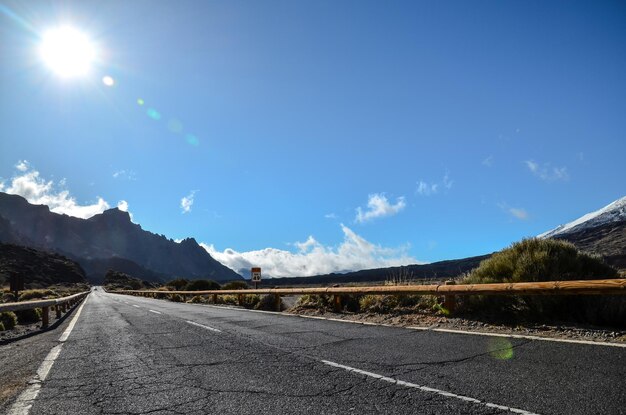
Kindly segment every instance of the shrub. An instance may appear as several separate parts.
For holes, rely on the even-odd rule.
[[[0,313],[0,323],[2,323],[5,329],[8,330],[13,329],[17,324],[18,320],[16,314],[13,312],[7,311],[9,312],[4,312]]]
[[[324,295],[312,295],[307,294],[300,296],[295,306],[296,307],[311,309],[316,309],[328,311],[332,311],[333,305],[331,297]]]
[[[58,293],[53,290],[47,289],[33,289],[31,290],[26,290],[21,292],[19,296],[19,301],[25,301],[35,299],[40,299],[57,298],[59,297]]]
[[[21,310],[15,312],[19,324],[28,324],[35,323],[41,320],[42,313],[40,308],[34,308],[36,309]]]
[[[193,297],[188,301],[186,302],[195,304],[202,303],[206,303],[206,298],[202,296],[197,295]]]
[[[276,311],[275,295],[265,295],[260,297],[258,302],[253,309],[268,311]],[[282,311],[286,308],[281,298],[280,307],[280,311]]]
[[[527,282],[596,279],[617,277],[617,272],[597,258],[580,252],[571,244],[563,241],[547,239],[525,239],[483,261],[478,267],[461,281],[465,284],[498,283],[503,282]],[[514,319],[538,319],[546,317],[582,321],[598,324],[611,324],[624,325],[626,321],[626,299],[615,296],[590,297],[578,296],[471,296],[460,298],[460,310],[487,312]]]
[[[360,310],[364,312],[379,313],[388,313],[399,306],[398,296],[392,295],[364,295],[360,300]]]
[[[230,290],[249,289],[248,284],[244,281],[232,281],[222,285],[221,289],[224,290]]]
[[[185,285],[184,290],[189,291],[197,291],[214,290],[218,290],[222,287],[216,282],[211,280],[193,280]]]
[[[177,294],[172,294],[168,296],[168,299],[173,302],[183,302],[183,299],[181,295]]]
[[[1,321],[0,323],[0,331],[5,331],[5,327],[3,323]]]
[[[179,291],[186,287],[189,282],[187,279],[182,278],[178,278],[170,281],[165,284],[166,286],[171,287],[175,290]]]

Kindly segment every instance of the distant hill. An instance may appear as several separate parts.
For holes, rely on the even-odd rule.
[[[108,266],[123,266],[118,271],[127,272],[131,269],[140,270],[143,275],[136,276],[156,281],[176,276],[194,279],[205,278],[221,281],[243,279],[240,275],[215,260],[191,237],[179,243],[160,235],[143,230],[140,225],[131,222],[129,214],[116,208],[111,209],[87,219],[82,219],[51,212],[46,205],[32,205],[20,196],[0,193],[0,217],[5,219],[0,225],[9,223],[10,228],[4,232],[10,242],[26,241],[29,246],[63,254],[74,259],[96,274],[89,274],[94,279],[102,279]]]
[[[606,263],[618,269],[626,269],[626,197],[622,197],[603,208],[585,215],[578,219],[541,234],[538,238],[550,238],[561,239],[571,242],[582,251],[601,256]],[[398,276],[413,280],[428,279],[436,279],[441,280],[458,276],[478,266],[480,261],[489,258],[491,254],[481,256],[437,262],[429,264],[364,270],[340,274],[336,273],[306,277],[271,279],[264,280],[264,284],[270,285],[325,284],[379,282],[392,279]]]
[[[267,279],[263,281],[263,285],[270,285],[325,284],[378,282],[395,279],[418,280],[443,280],[455,277],[471,270],[479,265],[482,260],[489,258],[491,254],[485,255],[454,260],[449,260],[426,264],[363,270],[341,274],[335,273],[306,277],[283,278]]]
[[[63,256],[21,246],[0,243],[0,286],[8,285],[10,276],[16,274],[20,274],[24,276],[24,281],[27,288],[38,288],[61,283],[86,283],[85,272],[79,264]]]

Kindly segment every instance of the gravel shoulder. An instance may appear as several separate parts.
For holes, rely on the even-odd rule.
[[[460,317],[448,317],[426,313],[381,314],[375,313],[352,313],[346,312],[338,313],[321,310],[293,307],[287,311],[295,314],[338,319],[366,323],[386,324],[391,326],[406,327],[436,328],[515,335],[529,335],[541,337],[575,340],[581,340],[601,342],[622,343],[626,344],[626,332],[622,329],[580,325],[564,322],[510,324],[494,322],[488,322]]]

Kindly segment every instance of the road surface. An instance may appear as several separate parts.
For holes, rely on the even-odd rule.
[[[270,413],[303,414],[387,413],[400,414],[626,414],[626,348],[446,333],[350,323],[202,305],[185,304],[105,293],[99,289],[92,292],[82,306],[63,328],[65,336],[48,355],[39,370],[45,381],[33,383],[8,409],[9,414],[265,414]]]

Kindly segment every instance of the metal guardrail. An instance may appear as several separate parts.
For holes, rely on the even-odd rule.
[[[212,295],[215,304],[219,295],[237,295],[241,304],[243,300],[243,295],[253,294],[264,295],[275,295],[278,307],[281,295],[333,295],[335,308],[341,309],[341,295],[357,294],[364,295],[409,294],[432,295],[443,295],[445,299],[445,307],[450,311],[454,310],[455,296],[460,295],[622,295],[626,294],[626,279],[606,279],[602,280],[583,280],[536,282],[482,284],[455,284],[451,280],[444,284],[428,285],[376,286],[354,287],[287,288],[278,288],[235,290],[179,291],[145,290],[126,290],[110,291],[114,293],[154,297],[177,294],[183,296],[197,296]]]
[[[0,312],[28,310],[38,308],[42,308],[42,328],[48,327],[49,323],[49,312],[51,308],[55,309],[57,318],[60,318],[63,312],[67,312],[72,306],[80,302],[80,301],[90,293],[88,291],[68,296],[54,299],[38,300],[8,303],[4,303],[0,304]]]

